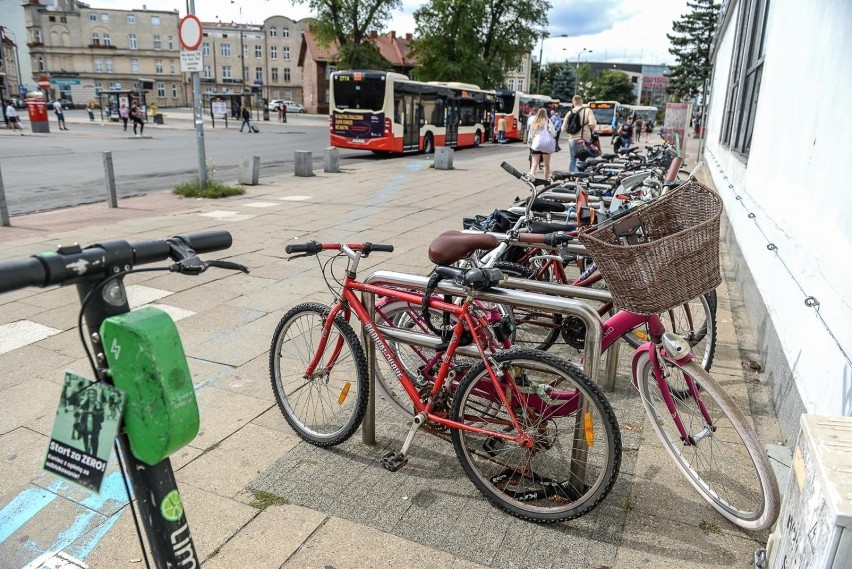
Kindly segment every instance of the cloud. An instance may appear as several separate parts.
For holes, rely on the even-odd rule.
[[[617,23],[630,19],[632,15],[630,11],[623,7],[624,0],[553,0],[553,6],[548,15],[549,19],[548,31],[552,37],[564,34],[570,37],[575,37],[593,35],[612,29]]]

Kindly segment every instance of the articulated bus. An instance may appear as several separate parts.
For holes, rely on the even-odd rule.
[[[481,90],[478,86],[460,83],[425,83],[414,81],[401,74],[382,71],[347,71],[332,72],[330,94],[330,141],[332,146],[391,153],[418,152],[433,153],[436,146],[461,147],[479,146],[481,142],[490,138],[497,101],[494,91]]]
[[[596,132],[602,135],[612,135],[618,120],[621,104],[616,101],[592,101],[587,105],[594,113],[597,126]]]
[[[506,136],[507,140],[524,141],[527,119],[532,109],[543,107],[549,110],[559,110],[559,101],[546,95],[528,94],[519,91],[505,90],[497,90],[496,95],[498,100],[497,117],[505,114],[507,121],[507,127]]]

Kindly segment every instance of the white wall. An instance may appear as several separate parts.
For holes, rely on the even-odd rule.
[[[724,199],[730,223],[780,339],[801,398],[808,412],[852,416],[852,368],[837,343],[852,357],[852,195],[852,3],[848,0],[770,0],[767,46],[753,140],[747,165],[719,143],[737,15],[742,0],[734,0],[731,17],[717,50],[707,134],[708,163],[716,185]],[[820,301],[820,313],[837,339],[836,343],[812,309],[802,303],[805,296],[785,269],[786,264],[806,293]],[[767,238],[778,247],[777,255],[766,249]],[[734,192],[744,195],[741,203],[736,200]],[[748,211],[756,214],[755,220],[748,219]],[[710,153],[721,163],[718,167]]]

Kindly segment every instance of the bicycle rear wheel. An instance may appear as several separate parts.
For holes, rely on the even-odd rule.
[[[696,394],[672,400],[692,444],[684,444],[673,418],[666,405],[655,377],[649,355],[645,353],[637,363],[635,378],[644,406],[654,428],[664,447],[693,486],[719,513],[738,526],[750,530],[762,530],[771,526],[778,516],[780,500],[778,486],[767,457],[757,435],[733,401],[702,367],[695,360],[682,366],[666,361],[663,368],[667,383],[686,386],[689,378],[696,383]],[[705,406],[713,423],[708,425],[698,406],[700,402]]]
[[[329,313],[329,307],[318,303],[305,303],[296,306],[285,314],[274,333],[269,356],[269,367],[272,386],[278,405],[286,421],[301,438],[317,446],[332,446],[345,441],[356,431],[365,415],[369,389],[366,359],[356,334],[348,323],[338,316],[333,320],[323,352],[318,354],[324,324]],[[306,370],[314,357],[318,360],[314,370],[308,377]]]
[[[493,355],[493,360],[499,367],[496,371],[506,393],[515,394],[508,381],[514,381],[521,394],[507,398],[521,427],[534,441],[531,449],[493,434],[518,435],[509,414],[496,392],[491,379],[482,362],[469,371],[457,389],[453,401],[453,419],[483,431],[452,430],[453,446],[465,472],[477,488],[496,506],[518,517],[539,522],[557,522],[576,518],[594,508],[610,491],[618,474],[621,456],[621,438],[615,414],[606,399],[581,371],[566,360],[538,350],[513,349]]]

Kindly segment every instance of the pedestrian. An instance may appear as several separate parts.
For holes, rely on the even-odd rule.
[[[22,127],[15,108],[10,99],[5,110],[5,114],[9,124],[9,127],[13,130],[19,130],[21,135],[24,135]]]
[[[65,123],[65,119],[61,104],[59,100],[55,100],[52,105],[59,125],[59,130],[69,130]]]
[[[543,164],[544,175],[544,179],[549,179],[550,173],[550,155],[555,151],[556,145],[556,133],[552,123],[548,118],[547,111],[543,108],[539,108],[531,123],[527,135],[527,142],[530,149],[531,167],[530,174],[534,176],[540,164]]]
[[[133,123],[133,131],[135,136],[139,137],[143,136],[144,128],[143,112],[139,106],[137,100],[132,100],[130,110],[130,117]],[[139,131],[137,134],[137,125],[139,127]]]
[[[86,107],[90,121],[94,122],[95,118],[94,112],[95,104],[95,103],[91,101],[87,104],[87,107]]]
[[[641,135],[643,131],[644,127],[644,122],[642,118],[637,116],[635,122],[634,120],[634,124],[633,137],[634,143],[639,144],[641,141]]]
[[[284,107],[283,103],[279,103],[277,110],[278,112],[278,119],[281,123],[285,122],[284,117]]]
[[[556,132],[556,152],[559,152],[561,149],[559,142],[560,135],[561,133],[562,119],[556,110],[551,110],[550,116],[550,120],[553,125]]]
[[[119,116],[123,123],[123,131],[127,131],[128,121],[130,114],[129,109],[126,104],[122,103],[119,112]]]
[[[646,124],[645,126],[646,138],[646,142],[649,142],[654,129],[654,124],[653,119],[649,119]]]
[[[633,117],[631,117],[620,126],[618,135],[620,144],[618,144],[619,148],[630,148],[633,138],[634,127],[633,122]]]
[[[248,132],[251,133],[252,131],[252,126],[250,122],[251,115],[250,111],[246,105],[242,105],[241,110],[241,115],[242,121],[240,129],[240,132],[243,132],[243,128],[246,127],[248,128]]]
[[[282,112],[283,120],[284,123],[287,123],[287,105],[283,102],[282,102],[280,107]]]
[[[507,143],[506,138],[507,122],[505,114],[501,114],[497,121],[497,128],[498,144],[503,144]]]
[[[575,95],[572,100],[572,109],[565,115],[562,125],[562,130],[568,134],[569,152],[570,158],[569,167],[569,171],[573,173],[577,171],[576,166],[579,147],[587,144],[591,139],[592,134],[597,126],[594,114],[588,107],[583,104],[583,100],[581,96]]]

